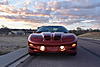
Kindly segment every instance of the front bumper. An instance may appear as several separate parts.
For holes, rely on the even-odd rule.
[[[34,47],[29,47],[28,49],[29,53],[43,53],[41,54],[50,53],[70,53],[68,54],[72,53],[76,53],[77,51],[77,47],[72,48],[74,47],[67,47],[64,51],[58,50],[60,49],[56,50],[47,50],[47,49],[44,51],[39,50],[41,49],[32,48]]]

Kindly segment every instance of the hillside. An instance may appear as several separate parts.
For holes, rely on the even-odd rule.
[[[100,39],[100,32],[90,32],[88,33],[84,33],[86,34],[79,35],[79,37],[83,37],[96,39]]]

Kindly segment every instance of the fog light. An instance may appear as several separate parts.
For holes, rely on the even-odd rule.
[[[45,46],[41,46],[40,49],[41,51],[45,51]]]
[[[29,44],[29,46],[33,46],[33,44]]]
[[[65,47],[64,46],[60,46],[61,51],[65,51]]]
[[[72,44],[72,47],[76,47],[76,44]]]

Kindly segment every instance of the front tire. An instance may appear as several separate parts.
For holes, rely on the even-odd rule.
[[[31,56],[33,56],[33,53],[27,53]]]
[[[38,56],[40,54],[34,53],[29,53],[30,56]]]

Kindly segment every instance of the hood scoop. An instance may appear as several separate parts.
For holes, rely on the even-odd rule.
[[[45,38],[43,39],[47,40],[51,40],[51,37],[48,35],[43,37]]]
[[[60,33],[43,33],[44,40],[61,40],[61,38],[62,34]]]
[[[61,34],[55,34],[54,36],[54,40],[61,40]]]
[[[42,33],[42,34],[44,38],[44,40],[51,40],[51,33],[49,32],[44,32],[46,33]]]

